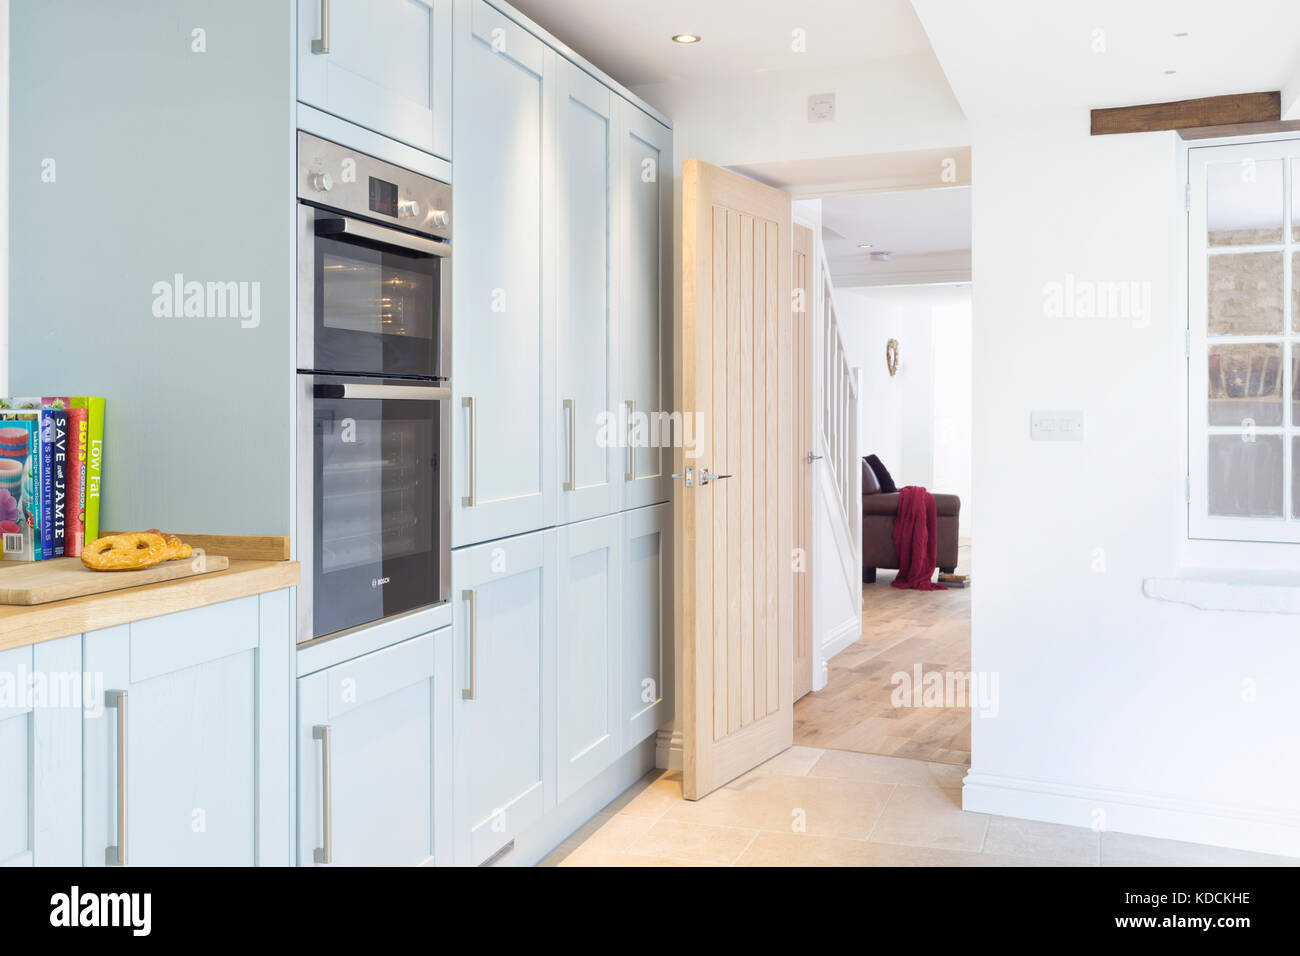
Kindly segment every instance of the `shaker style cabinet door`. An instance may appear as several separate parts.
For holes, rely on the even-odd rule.
[[[618,265],[620,308],[620,421],[626,420],[625,438],[629,447],[622,450],[623,508],[632,508],[669,500],[671,495],[672,435],[665,416],[673,411],[671,326],[672,314],[672,212],[673,168],[671,132],[628,101],[614,96],[620,142],[617,157],[622,220],[617,234],[620,238]]]
[[[621,613],[621,518],[618,514],[561,527],[556,530],[558,558],[557,690],[557,802],[561,802],[611,764],[619,754],[619,633]]]
[[[557,79],[557,308],[556,312],[559,416],[559,523],[565,523],[612,513],[621,508],[622,476],[617,470],[619,461],[617,414],[616,380],[618,360],[617,277],[613,268],[613,240],[618,230],[614,126],[611,110],[613,93],[567,60],[559,59]]]
[[[450,157],[452,58],[452,0],[298,0],[298,100],[391,138],[445,158]]]
[[[84,672],[103,677],[103,690],[85,705],[83,725],[84,864],[88,866],[249,866],[257,862],[256,819],[259,610],[256,596],[85,634],[83,644]],[[284,641],[289,642],[286,604]]]
[[[622,516],[622,535],[621,702],[621,752],[626,752],[655,732],[673,714],[664,697],[672,680],[671,665],[673,624],[672,579],[672,505],[663,504],[625,512]]]
[[[300,865],[405,866],[452,862],[450,756],[453,682],[451,628],[445,628],[356,658],[298,679],[298,861]]]
[[[453,393],[453,547],[544,528],[555,523],[557,472],[553,263],[555,244],[552,204],[555,53],[481,0],[462,0],[457,4],[455,202],[460,215],[454,254]]]
[[[79,635],[0,652],[0,685],[13,691],[0,697],[0,867],[51,866],[79,866],[82,860],[81,807],[81,734],[83,691],[81,659],[81,639]],[[38,685],[28,682],[36,674]]]
[[[555,804],[556,681],[555,532],[549,530],[457,551],[453,556],[453,594],[455,629],[455,670],[458,686],[455,716],[455,823],[458,844],[457,863],[476,865],[509,849],[514,838]]]

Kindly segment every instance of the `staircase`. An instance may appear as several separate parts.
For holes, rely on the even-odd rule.
[[[820,391],[814,412],[814,429],[817,453],[823,456],[814,487],[814,523],[820,533],[814,573],[816,594],[814,632],[821,646],[816,658],[822,666],[814,668],[814,689],[825,685],[825,659],[859,639],[862,613],[860,455],[858,447],[858,407],[859,371],[849,363],[836,311],[834,288],[823,256],[818,256],[820,271],[816,341]]]

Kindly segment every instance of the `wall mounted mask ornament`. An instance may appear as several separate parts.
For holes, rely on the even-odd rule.
[[[887,344],[886,349],[886,360],[889,373],[891,377],[895,376],[899,366],[900,345],[897,339],[890,339]]]

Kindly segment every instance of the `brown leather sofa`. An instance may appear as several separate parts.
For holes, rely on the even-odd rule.
[[[877,477],[864,457],[862,461],[862,579],[864,583],[875,583],[877,568],[898,569],[899,563],[893,545],[893,530],[900,497],[900,492],[882,493]],[[952,573],[957,565],[960,500],[958,496],[946,494],[934,494],[937,513],[937,564],[941,572]]]

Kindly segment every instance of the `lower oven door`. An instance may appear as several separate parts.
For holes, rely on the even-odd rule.
[[[304,536],[311,539],[310,597],[300,592],[300,643],[447,600],[449,590],[450,500],[446,466],[449,443],[450,388],[436,383],[317,375],[301,375],[300,478],[309,478],[310,490],[300,479],[299,551],[306,554]],[[302,620],[310,607],[310,624]]]

